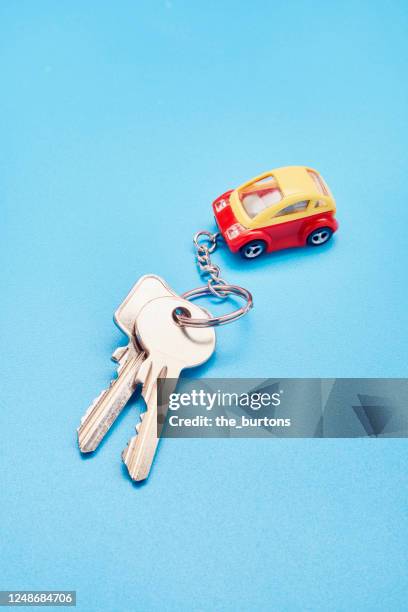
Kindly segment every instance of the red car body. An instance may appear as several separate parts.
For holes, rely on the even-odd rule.
[[[311,233],[320,228],[328,228],[334,233],[338,228],[338,223],[334,215],[335,210],[320,210],[313,208],[305,217],[293,219],[282,217],[282,222],[277,218],[273,224],[255,228],[248,228],[242,225],[242,220],[238,219],[231,205],[230,197],[234,190],[229,190],[217,198],[212,205],[217,225],[229,248],[234,253],[239,251],[250,242],[258,240],[266,244],[265,252],[270,252],[288,248],[305,246]],[[231,237],[231,230],[235,225],[238,229],[236,236]]]

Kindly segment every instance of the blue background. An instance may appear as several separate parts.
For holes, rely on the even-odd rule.
[[[180,293],[199,284],[190,238],[197,229],[214,229],[210,205],[215,196],[267,169],[287,164],[307,164],[320,169],[336,196],[340,229],[332,243],[321,249],[282,252],[248,264],[220,249],[214,256],[225,278],[251,289],[256,305],[250,316],[219,330],[217,356],[191,375],[274,377],[406,376],[408,334],[407,271],[407,3],[402,1],[282,2],[192,2],[177,0],[142,2],[2,1],[0,6],[2,278],[1,318],[4,342],[1,411],[1,589],[77,589],[79,610],[406,610],[407,564],[407,443],[400,440],[164,440],[148,484],[133,487],[121,466],[120,452],[133,433],[141,401],[131,403],[95,456],[84,460],[77,450],[75,430],[87,405],[104,388],[114,371],[109,354],[124,340],[111,321],[114,310],[140,275],[151,272],[161,275]]]

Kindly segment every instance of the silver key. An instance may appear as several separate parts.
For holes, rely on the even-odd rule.
[[[143,384],[142,395],[145,400],[147,409],[141,416],[141,421],[136,428],[138,433],[130,441],[122,456],[132,479],[136,481],[144,480],[149,474],[159,440],[157,425],[157,378],[178,379],[183,368],[198,366],[209,359],[215,348],[215,333],[212,327],[195,328],[177,325],[173,317],[173,311],[178,308],[187,309],[194,318],[208,318],[208,313],[197,306],[179,297],[162,297],[151,301],[142,308],[136,319],[136,334],[138,342],[148,354],[138,371],[137,378]]]
[[[145,352],[138,346],[134,332],[134,327],[137,316],[144,305],[154,298],[177,295],[167,285],[162,279],[154,275],[144,275],[135,285],[115,313],[114,320],[117,325],[128,337],[128,346],[120,347],[113,353],[112,358],[118,363],[117,376],[111,383],[93,402],[81,420],[78,430],[78,441],[81,452],[88,453],[95,450],[136,389],[138,383],[137,378],[138,371],[146,356]]]

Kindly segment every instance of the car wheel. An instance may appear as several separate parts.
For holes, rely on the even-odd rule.
[[[333,232],[329,227],[323,227],[315,230],[310,233],[307,238],[307,244],[310,246],[320,246],[328,242],[332,236]]]
[[[262,255],[266,250],[266,243],[262,240],[255,240],[246,244],[240,249],[240,253],[243,258],[248,259],[253,259],[258,257]]]

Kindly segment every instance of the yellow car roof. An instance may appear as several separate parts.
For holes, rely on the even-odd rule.
[[[322,194],[318,189],[316,183],[310,175],[308,171],[311,171],[320,176],[318,172],[304,166],[290,166],[272,170],[272,173],[275,177],[284,196],[283,197],[300,194],[305,195],[303,194],[315,195],[318,199]]]

